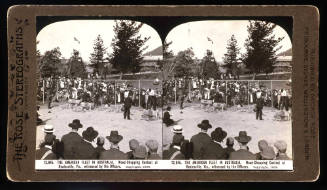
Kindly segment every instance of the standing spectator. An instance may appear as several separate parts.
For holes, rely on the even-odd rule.
[[[211,134],[212,141],[205,147],[205,154],[203,155],[203,159],[210,160],[214,160],[225,159],[225,153],[223,148],[220,144],[227,135],[227,133],[219,127],[215,129]]]
[[[256,100],[256,119],[259,120],[257,119],[263,120],[262,115],[262,111],[264,103],[264,101],[261,95],[259,95]]]
[[[98,132],[91,127],[88,127],[82,134],[83,139],[77,148],[78,159],[97,159],[97,153],[95,149],[92,144],[92,143],[97,136],[98,136]]]
[[[46,135],[44,141],[44,146],[39,149],[36,150],[36,160],[48,160],[57,159],[55,154],[52,151],[52,146],[54,142],[55,138],[55,136],[51,135]]]
[[[208,120],[203,120],[200,124],[196,125],[202,130],[199,133],[193,136],[192,135],[191,141],[193,144],[193,159],[203,159],[203,157],[205,153],[205,149],[210,142],[212,141],[210,136],[207,134],[207,130],[212,127]]]
[[[101,152],[105,151],[104,146],[103,148],[105,141],[106,140],[102,137],[100,135],[97,139],[97,147],[95,149],[97,156],[96,155],[97,159],[99,159]]]
[[[291,159],[287,156],[286,152],[287,148],[287,146],[286,142],[281,140],[282,141],[277,141],[274,145],[278,151],[276,156],[276,160],[289,160]]]
[[[153,140],[148,140],[146,143],[146,147],[147,145],[149,152],[148,150],[148,154],[147,159],[150,160],[161,160],[161,158],[157,152],[158,148],[158,146],[159,146],[157,141]]]
[[[106,137],[109,141],[111,145],[109,150],[104,151],[100,154],[100,158],[98,159],[105,160],[124,160],[128,159],[126,154],[119,150],[119,146],[118,144],[123,138],[124,137],[120,135],[119,136],[118,131],[111,131],[109,136]]]
[[[128,97],[124,99],[124,119],[128,118],[126,119],[130,120],[130,111],[132,104],[132,100],[130,96],[128,96]]]
[[[129,146],[130,150],[131,151],[127,152],[128,159],[133,159],[133,153],[138,146],[139,146],[139,142],[135,139],[131,139],[129,142]]]
[[[228,147],[224,148],[225,154],[225,158],[228,159],[229,159],[231,153],[236,151],[235,150],[233,147],[234,145],[234,138],[230,137],[228,137],[226,141],[226,146]]]
[[[78,159],[77,154],[78,154],[77,150],[77,146],[83,141],[83,139],[78,133],[78,129],[83,127],[83,126],[78,119],[74,119],[73,122],[68,125],[70,128],[71,126],[71,132],[65,135],[61,138],[61,140],[64,144],[64,159]]]
[[[240,135],[234,138],[238,141],[240,148],[240,149],[236,151],[231,153],[229,159],[232,160],[255,160],[256,158],[256,156],[251,152],[248,149],[247,143],[250,141],[251,141],[251,137],[247,135],[247,132],[245,131],[240,131],[239,134]]]

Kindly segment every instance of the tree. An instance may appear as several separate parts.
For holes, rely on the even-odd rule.
[[[231,74],[238,79],[239,79],[239,58],[240,48],[238,48],[237,44],[237,40],[236,40],[234,35],[232,35],[227,44],[227,53],[225,53],[223,59],[224,65],[221,65],[227,70],[227,74]]]
[[[68,72],[71,77],[79,77],[84,78],[86,74],[86,70],[85,65],[82,59],[78,50],[73,49],[73,51],[72,55],[68,61],[69,69],[68,67]]]
[[[120,78],[122,79],[124,73],[132,72],[133,73],[139,72],[141,68],[140,65],[143,60],[142,54],[148,47],[143,45],[148,41],[150,37],[146,37],[142,38],[139,32],[144,23],[138,23],[134,21],[125,21],[121,20],[115,22],[114,31],[115,35],[112,41],[111,45],[113,49],[113,53],[112,53],[110,58],[110,62],[115,69],[119,70],[121,74]]]
[[[55,77],[59,75],[59,68],[61,61],[60,56],[61,58],[61,53],[59,47],[57,47],[49,51],[46,51],[40,61],[39,69],[41,73],[41,77],[51,77],[51,76]]]
[[[187,50],[182,51],[178,52],[178,53],[174,60],[176,66],[175,67],[175,72],[174,72],[176,77],[184,77],[188,78],[191,74],[192,76],[192,66],[194,63],[193,56],[194,58],[194,53],[192,48],[188,48]]]
[[[105,48],[101,35],[98,35],[94,42],[93,49],[93,53],[91,53],[90,60],[91,64],[90,65],[93,69],[94,67],[93,74],[97,74],[103,77],[104,72],[105,60],[106,60],[105,56],[107,48]]]
[[[208,50],[207,51],[206,56],[204,56],[201,62],[202,69],[202,75],[204,79],[213,78],[215,79],[218,78],[219,74],[218,66],[213,55],[212,51]]]
[[[171,42],[167,42],[166,39],[163,43],[163,60],[159,61],[158,62],[159,68],[162,72],[163,76],[163,80],[169,79],[167,78],[172,75],[176,65],[176,63],[173,59],[174,56],[172,50],[169,50],[169,46],[172,44],[172,40]]]
[[[245,42],[246,53],[243,56],[243,61],[246,66],[253,74],[253,79],[255,79],[257,73],[261,73],[263,72],[267,74],[273,71],[273,66],[276,62],[277,56],[276,58],[276,53],[282,46],[277,47],[279,42],[284,38],[276,38],[273,32],[276,24],[271,23],[264,21],[249,21],[249,24],[247,28],[248,33],[248,37]]]

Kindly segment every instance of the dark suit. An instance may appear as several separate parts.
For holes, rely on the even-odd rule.
[[[193,159],[204,159],[205,149],[207,146],[212,140],[210,136],[206,133],[201,132],[197,134],[193,136],[192,135],[191,141],[193,144]]]
[[[221,145],[213,141],[211,141],[207,146],[205,149],[205,152],[203,156],[203,159],[210,160],[214,160],[225,159],[225,152]]]
[[[99,159],[101,152],[105,151],[106,150],[102,147],[104,146],[97,146],[95,149],[96,153],[97,157],[96,155],[97,159]]]
[[[128,96],[129,97],[125,98],[124,103],[124,120],[127,116],[127,119],[130,119],[130,109],[132,105],[133,102],[131,98]]]
[[[225,159],[229,159],[231,153],[236,151],[235,150],[233,147],[227,147],[224,149],[225,153]]]
[[[234,152],[231,153],[229,159],[230,160],[256,160],[256,155],[247,150],[241,149],[239,150],[238,150]]]
[[[111,149],[104,151],[101,153],[99,159],[102,160],[126,160],[128,159],[127,154],[126,154],[119,150],[115,148],[111,148]]]
[[[172,157],[172,160],[184,160],[185,158],[185,157],[178,149],[173,147],[172,145],[168,150],[164,150],[163,153],[163,159],[168,160],[170,160]],[[175,152],[176,152],[179,151],[179,155],[178,153],[173,159],[172,156],[173,156]]]
[[[133,151],[130,151],[126,153],[129,160],[130,159],[134,159]]]
[[[41,148],[36,150],[36,160],[41,160],[41,159],[44,155],[46,153],[49,151],[50,151],[52,152],[51,153],[46,156],[43,160],[56,160],[57,158],[56,156],[51,150],[51,149],[44,147]]]
[[[264,103],[264,102],[263,98],[259,98],[258,100],[257,98],[256,105],[256,119],[260,118],[258,119],[262,120],[262,111]]]
[[[76,149],[77,151],[77,159],[85,159],[83,160],[91,159],[95,159],[97,158],[97,154],[94,147],[93,148],[92,144],[83,140],[84,141],[80,142]]]
[[[169,112],[167,110],[165,113],[164,111],[163,119],[163,123],[167,125],[168,126],[172,125],[174,122],[170,117],[171,116]]]
[[[83,139],[78,133],[74,132],[71,132],[63,136],[61,140],[64,144],[64,154],[63,152],[64,159],[78,159],[77,154],[78,153],[76,149],[83,140]]]

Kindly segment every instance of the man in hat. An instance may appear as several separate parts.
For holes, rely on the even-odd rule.
[[[129,142],[129,145],[130,151],[126,153],[128,157],[128,159],[133,159],[134,157],[133,158],[133,153],[138,146],[139,146],[139,142],[135,139],[131,139]]]
[[[131,96],[129,95],[130,96],[126,96],[128,97],[124,99],[124,119],[128,118],[126,119],[130,120],[130,110],[133,102]]]
[[[207,134],[207,130],[212,127],[208,120],[203,120],[200,124],[196,125],[202,130],[199,133],[193,136],[192,137],[190,141],[193,145],[193,149],[192,154],[193,159],[202,159],[204,158],[205,150],[209,143],[212,141],[210,136]]]
[[[168,150],[164,150],[163,153],[163,159],[170,160],[184,160],[185,158],[185,157],[181,151],[181,144],[184,139],[184,136],[180,135],[174,135],[173,139],[172,144]]]
[[[257,160],[261,160],[261,152],[268,146],[268,142],[265,140],[260,140],[258,143],[259,152],[257,153],[256,154],[256,158]]]
[[[287,145],[285,141],[279,140],[281,141],[277,141],[274,145],[278,151],[276,156],[276,160],[292,160],[287,156],[286,152],[287,148]]]
[[[147,159],[150,160],[161,160],[161,158],[157,152],[158,148],[158,146],[159,146],[157,141],[153,140],[148,140],[145,144],[148,148],[148,154]]]
[[[78,119],[74,119],[73,122],[68,125],[70,128],[71,126],[71,132],[65,135],[61,138],[61,140],[64,144],[64,159],[78,159],[77,154],[78,156],[77,147],[83,140],[83,139],[78,133],[78,129],[83,127],[83,126]]]
[[[214,160],[225,159],[225,153],[223,148],[220,144],[227,135],[227,133],[219,127],[215,129],[211,134],[212,141],[205,147],[205,152],[203,156],[203,159],[210,160]]]
[[[167,127],[172,125],[174,124],[174,120],[173,120],[169,117],[173,116],[170,114],[171,108],[169,105],[167,108],[167,111],[164,112],[163,119],[163,123],[166,124]]]
[[[236,151],[235,150],[233,147],[234,145],[234,138],[230,137],[228,137],[226,141],[226,146],[228,147],[224,148],[225,155],[225,159],[229,159],[231,153]]]
[[[99,159],[104,160],[126,160],[128,159],[127,154],[119,150],[119,146],[118,144],[123,138],[124,137],[120,135],[119,136],[118,131],[111,131],[109,136],[106,137],[109,141],[111,145],[109,150],[103,151],[100,155]]]
[[[229,160],[255,160],[256,158],[256,157],[253,153],[248,150],[248,146],[247,145],[251,138],[252,137],[248,136],[246,131],[240,131],[239,134],[240,135],[234,138],[238,141],[240,148],[240,149],[236,151],[231,153],[230,156]]]
[[[102,137],[100,135],[97,139],[97,147],[95,148],[96,154],[97,159],[99,159],[101,152],[105,151],[104,146],[103,148],[105,141],[106,140]]]
[[[264,147],[262,151],[260,152],[261,158],[261,160],[273,160],[275,157],[276,156],[274,151],[273,147],[269,146],[265,146],[267,147]]]
[[[146,147],[142,145],[141,145],[137,147],[133,153],[133,159],[138,160],[145,160],[147,156],[147,154]]]
[[[77,154],[78,159],[85,159],[83,160],[90,159],[95,159],[97,158],[97,154],[94,147],[93,147],[92,143],[97,136],[98,136],[98,132],[91,127],[88,127],[82,134],[83,140],[77,147]]]
[[[259,120],[257,119],[263,120],[262,115],[262,111],[264,104],[264,100],[262,96],[261,97],[261,93],[259,93],[257,94],[256,105],[256,119]],[[261,92],[260,90],[259,92]]]
[[[53,125],[46,124],[42,130],[43,130],[44,134],[44,138],[47,136],[53,136],[54,139],[56,139],[56,136],[53,134],[55,130],[54,129]],[[42,142],[41,140],[41,143],[39,145],[40,148],[44,146],[45,145],[43,140],[43,142]]]
[[[36,160],[48,160],[57,159],[55,154],[52,151],[52,146],[55,140],[55,136],[51,135],[47,135],[49,136],[45,136],[44,142],[44,146],[39,149],[36,150]]]

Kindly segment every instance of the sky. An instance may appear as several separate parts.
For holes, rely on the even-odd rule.
[[[246,20],[240,21],[234,20],[236,21],[201,21],[191,22],[179,25],[172,29],[168,34],[166,38],[168,42],[172,41],[170,48],[175,54],[192,46],[195,56],[200,59],[206,54],[206,50],[208,49],[213,51],[214,56],[217,61],[221,62],[225,53],[227,52],[227,43],[230,38],[234,34],[238,44],[241,53],[245,53],[244,43],[247,37],[248,37],[247,26],[249,22]],[[279,44],[283,47],[276,53],[282,52],[292,47],[292,45],[289,37],[285,30],[279,26],[277,26],[274,31],[275,37],[285,37]],[[213,42],[208,41],[208,36]]]
[[[226,52],[227,41],[229,40],[232,34],[234,34],[241,52],[241,53],[245,53],[244,42],[248,35],[247,30],[248,20],[233,21],[227,20],[229,21],[199,21],[182,24],[177,26],[170,31],[166,38],[167,41],[172,41],[170,48],[175,54],[188,48],[192,47],[196,57],[200,59],[205,55],[207,49],[212,50],[216,60],[220,62],[223,60],[223,56]],[[46,51],[59,47],[63,57],[68,59],[71,55],[74,49],[79,50],[82,58],[85,61],[89,61],[90,54],[93,52],[93,43],[99,33],[103,37],[104,44],[107,49],[108,53],[112,53],[111,43],[114,36],[113,28],[114,24],[114,20],[71,20],[52,23],[43,28],[37,35],[37,41],[39,41],[37,48],[42,54]],[[152,50],[162,45],[161,39],[156,31],[148,25],[144,24],[140,31],[140,35],[143,37],[150,37],[146,44],[148,48],[144,53]],[[277,53],[282,52],[292,47],[292,46],[289,36],[283,28],[277,26],[274,31],[275,37],[285,37],[280,43],[282,47]],[[213,42],[208,41],[208,36]],[[76,38],[80,43],[73,39]]]
[[[90,54],[93,52],[93,47],[94,41],[99,33],[101,35],[108,53],[112,53],[111,43],[114,36],[113,27],[115,23],[114,20],[72,20],[68,21],[63,21],[57,22],[50,24],[45,27],[38,33],[37,37],[37,41],[39,41],[37,48],[43,55],[45,51],[51,50],[56,47],[59,47],[63,58],[70,58],[73,51],[73,49],[79,50],[82,58],[85,61],[89,61]],[[162,44],[161,40],[157,32],[153,28],[148,25],[144,24],[140,30],[139,34],[143,37],[150,37],[150,38],[145,45],[149,47],[144,53],[152,50],[158,47]],[[80,43],[74,40],[75,37]]]

